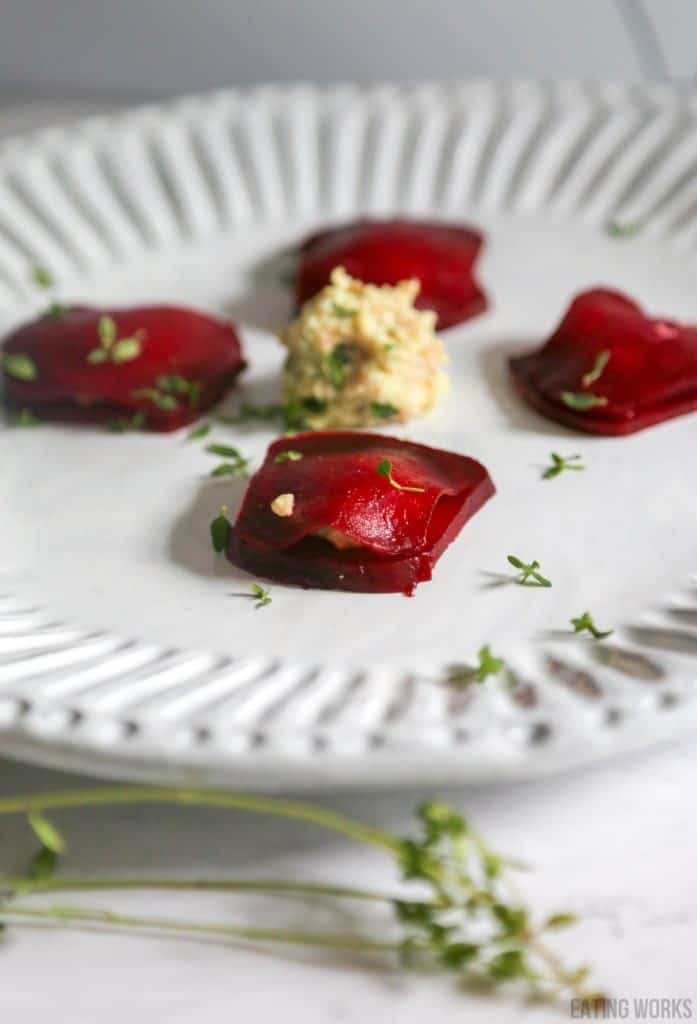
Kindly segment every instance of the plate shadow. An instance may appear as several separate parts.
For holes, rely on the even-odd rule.
[[[511,355],[529,350],[539,343],[539,339],[527,341],[516,339],[506,343],[501,343],[485,350],[480,357],[482,372],[488,390],[505,415],[511,428],[517,430],[550,435],[557,435],[562,431],[572,436],[575,432],[560,424],[548,420],[527,405],[515,390],[508,366],[508,359]]]

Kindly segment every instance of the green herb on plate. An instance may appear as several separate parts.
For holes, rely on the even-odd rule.
[[[391,460],[385,459],[378,464],[377,471],[378,475],[388,480],[389,484],[398,491],[416,493],[425,493],[426,488],[422,487],[402,485],[395,480],[393,474],[393,465]]]
[[[601,377],[611,358],[611,354],[610,350],[604,349],[599,352],[597,356],[592,369],[582,377],[582,384],[584,388],[589,386],[595,382]]]
[[[226,549],[228,541],[230,529],[230,523],[227,517],[228,508],[223,504],[219,515],[210,523],[210,532],[212,544],[215,551],[219,553]]]
[[[574,629],[574,633],[577,634],[586,631],[596,640],[602,640],[613,634],[614,630],[600,631],[596,626],[594,620],[590,613],[586,611],[581,616],[571,619],[570,622]]]
[[[512,555],[508,555],[507,560],[512,566],[520,571],[521,576],[515,580],[517,584],[527,586],[548,588],[552,586],[551,581],[542,575],[539,571],[540,567],[540,563],[535,560],[530,563],[526,563],[517,557]]]
[[[566,470],[575,471],[584,471],[586,467],[580,463],[582,456],[578,454],[564,457],[556,453],[552,452],[550,456],[553,464],[546,468],[542,475],[544,479],[551,479],[559,475]]]
[[[499,675],[505,664],[504,660],[493,655],[489,645],[483,645],[478,652],[478,665],[475,667],[463,665],[452,666],[448,671],[447,682],[456,685],[468,685],[472,683],[484,683],[488,679]]]
[[[255,601],[255,608],[259,609],[271,603],[272,599],[268,590],[259,584],[254,583],[250,585],[250,590]]]
[[[275,457],[274,462],[280,464],[300,461],[303,457],[301,452],[292,449],[288,449],[278,453]]]
[[[5,353],[2,357],[2,365],[5,372],[10,376],[18,380],[25,381],[31,381],[37,379],[38,375],[38,371],[35,363],[29,356],[23,353]]]
[[[372,415],[378,419],[386,420],[395,417],[399,412],[399,408],[390,403],[374,401],[370,403],[370,410]]]
[[[598,396],[591,393],[576,393],[567,391],[563,391],[559,394],[565,406],[578,411],[587,411],[593,408],[606,406],[609,403],[607,397]]]

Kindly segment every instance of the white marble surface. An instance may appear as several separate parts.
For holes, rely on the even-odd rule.
[[[697,784],[697,741],[623,760],[593,771],[541,782],[435,793],[467,812],[495,846],[526,861],[533,870],[520,880],[539,911],[570,907],[581,915],[581,924],[558,936],[558,944],[571,961],[588,960],[595,966],[597,980],[615,997],[682,997],[697,1000],[694,958],[697,943],[697,820],[693,811]],[[382,965],[348,955],[331,958],[269,948],[246,950],[232,944],[33,928],[14,928],[0,945],[0,1003],[3,1020],[25,1024],[95,1024],[146,1024],[220,1024],[234,1020],[305,1022],[393,1021],[408,1024],[476,1019],[479,1024],[561,1019],[549,1010],[523,1009],[517,999],[476,1000],[457,991],[448,977],[408,976]],[[56,815],[71,844],[64,870],[88,876],[98,874],[257,877],[290,877],[389,886],[395,879],[388,859],[302,825],[232,813],[147,807]],[[145,913],[240,923],[341,925],[341,920],[298,904],[231,895],[91,895],[91,905]],[[336,809],[400,833],[409,831],[412,808],[430,792],[381,792],[323,800]],[[0,762],[0,791],[3,795],[87,783],[44,770]],[[0,824],[1,868],[20,871],[34,847],[30,833],[21,819],[4,819]],[[355,927],[378,928],[381,920],[359,909]]]
[[[539,910],[572,909],[580,913],[582,924],[558,937],[559,946],[571,961],[588,960],[595,966],[598,983],[616,997],[685,997],[697,1002],[694,962],[697,939],[697,824],[694,808],[697,785],[697,741],[615,762],[585,773],[540,782],[456,791],[346,794],[331,801],[332,807],[400,833],[409,830],[412,808],[428,795],[447,799],[471,816],[493,845],[528,862],[535,869],[523,879],[526,892]],[[227,1024],[232,1020],[271,1022],[447,1022],[473,1018],[480,1024],[560,1019],[550,1011],[523,1008],[516,1000],[479,1001],[458,992],[447,978],[406,976],[385,965],[345,956],[327,957],[157,936],[109,935],[35,927],[10,929],[0,944],[0,1015],[9,1024],[123,1024]],[[394,879],[390,864],[377,854],[357,849],[335,837],[296,824],[219,812],[150,807],[56,815],[71,844],[65,870],[74,875],[167,873],[191,878],[226,873],[231,877],[291,877],[388,886]],[[91,896],[91,904],[125,911],[243,923],[310,923],[304,906],[231,896],[130,894],[107,898]],[[0,791],[3,795],[90,783],[44,770],[0,761]],[[0,869],[21,871],[35,844],[21,819],[0,820]],[[72,113],[76,108],[61,103],[16,105],[0,99],[0,129],[11,130]],[[312,915],[313,924],[342,924],[325,911]],[[378,928],[381,921],[365,916],[363,928]]]

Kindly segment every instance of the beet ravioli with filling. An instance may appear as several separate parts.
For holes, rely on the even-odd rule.
[[[127,417],[132,424],[167,432],[192,421],[223,397],[245,365],[238,333],[232,324],[191,309],[169,306],[146,307],[105,311],[69,306],[55,315],[50,313],[13,331],[5,340],[1,355],[6,398],[13,407],[30,409],[42,418],[102,422]]]
[[[233,564],[253,574],[304,587],[370,592],[413,592],[418,584],[431,579],[433,567],[470,517],[494,494],[495,488],[485,468],[469,457],[379,435],[345,432],[306,433],[279,440],[270,446],[263,466],[251,480],[236,522],[228,534],[227,556]]]
[[[608,435],[626,435],[697,409],[697,327],[647,316],[637,303],[617,291],[597,289],[577,295],[555,332],[539,350],[510,359],[510,368],[518,389],[529,404],[551,419],[585,432]]]
[[[374,285],[394,285],[413,278],[421,283],[416,308],[435,311],[439,331],[476,316],[487,308],[486,296],[475,275],[475,265],[483,244],[482,234],[469,227],[437,222],[412,220],[360,220],[343,226],[322,231],[308,238],[301,248],[296,284],[296,296],[299,307],[328,284],[333,270],[342,266],[350,276]]]

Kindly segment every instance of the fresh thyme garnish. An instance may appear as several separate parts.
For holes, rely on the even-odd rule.
[[[191,430],[187,436],[187,440],[197,440],[207,436],[212,428],[211,423],[202,423]]]
[[[343,343],[336,346],[323,360],[322,366],[324,374],[333,386],[336,391],[340,390],[344,387],[346,380],[346,374],[351,362],[351,346]]]
[[[181,376],[173,375],[157,377],[156,387],[138,389],[132,392],[133,398],[146,398],[163,411],[173,411],[179,408],[181,397],[187,398],[190,409],[198,406],[202,385],[199,381],[191,381]]]
[[[0,814],[41,814],[47,809],[159,803],[243,811],[285,817],[333,832],[379,851],[391,860],[404,883],[400,897],[378,891],[309,882],[217,879],[190,882],[180,879],[73,879],[61,877],[1,878],[0,923],[17,925],[39,921],[106,928],[123,926],[182,934],[223,937],[395,955],[405,968],[425,961],[443,970],[460,986],[495,991],[511,981],[523,986],[531,997],[565,1000],[572,996],[590,1006],[601,1006],[604,997],[586,987],[588,967],[567,968],[549,945],[548,934],[575,923],[575,915],[565,911],[536,917],[521,901],[508,878],[514,864],[489,847],[466,818],[444,803],[430,802],[417,809],[418,831],[404,838],[345,817],[324,807],[261,795],[215,791],[136,787],[97,789],[0,798]],[[90,890],[146,890],[151,887],[163,890],[205,889],[212,892],[252,891],[381,903],[390,908],[402,932],[392,939],[368,934],[274,928],[254,928],[129,915],[83,906],[35,906],[24,899],[33,893]],[[256,583],[251,589],[260,602],[269,595]]]
[[[249,586],[252,594],[252,595],[255,600],[255,608],[259,609],[271,603],[272,599],[270,596],[269,591],[259,584],[254,583]]]
[[[246,474],[249,464],[249,460],[242,458],[235,462],[222,462],[211,471],[210,476],[216,478],[227,476],[240,476]]]
[[[52,289],[55,283],[53,278],[49,271],[43,267],[38,266],[33,268],[31,275],[34,283],[39,287],[45,290]],[[65,313],[65,306],[58,301],[54,301],[49,304],[45,314],[53,318],[58,318]]]
[[[243,457],[237,449],[231,446],[215,443],[206,446],[205,451],[210,454],[216,455],[226,460],[226,461],[218,465],[211,473],[211,477],[231,476],[242,475],[247,472],[249,465],[249,459]]]
[[[357,313],[357,309],[347,307],[335,302],[333,302],[331,307],[333,315],[340,318],[347,318],[354,317]]]
[[[610,220],[606,226],[606,232],[610,237],[619,238],[627,238],[637,235],[642,229],[643,225],[641,221],[629,221],[624,223],[614,220]]]
[[[25,428],[33,427],[39,425],[41,421],[30,409],[24,408],[20,412],[15,421],[15,426]]]
[[[575,410],[582,411],[586,411],[593,408],[605,406],[609,403],[607,398],[588,393],[577,393],[566,391],[562,391],[560,396],[565,405]]]
[[[120,364],[134,360],[141,354],[143,331],[137,331],[133,336],[122,339],[118,339],[116,322],[110,316],[101,316],[98,323],[98,331],[100,346],[90,351],[87,356],[87,362],[93,365],[109,362]]]
[[[611,357],[611,351],[606,349],[600,351],[597,356],[594,365],[592,369],[582,377],[582,384],[584,388],[588,387],[599,379],[602,375]]]
[[[552,586],[551,581],[542,575],[539,571],[540,567],[540,563],[535,560],[530,563],[525,563],[520,559],[512,555],[508,555],[507,560],[510,564],[521,572],[520,578],[516,579],[516,583],[521,585],[548,588]]]
[[[306,419],[307,415],[319,415],[325,412],[327,408],[326,402],[313,396],[309,396],[301,399],[293,399],[287,402],[284,408],[283,416],[285,429],[288,431],[297,431],[306,427]]]
[[[425,493],[427,488],[415,486],[408,486],[400,484],[394,479],[392,472],[393,468],[391,460],[385,459],[380,462],[377,468],[378,475],[387,479],[390,485],[397,490],[405,492],[420,493]]]
[[[142,429],[147,423],[147,414],[141,410],[128,417],[119,417],[108,421],[107,427],[111,432],[122,433]]]
[[[565,457],[553,452],[550,456],[553,464],[546,469],[542,475],[544,479],[550,479],[560,475],[564,470],[580,471],[585,470],[585,465],[579,464],[582,456],[577,454]]]
[[[6,373],[17,380],[30,381],[37,379],[38,375],[38,371],[35,363],[29,356],[23,353],[5,353],[2,358],[2,365]]]
[[[395,416],[399,413],[399,409],[391,403],[385,402],[376,402],[370,402],[370,410],[373,416],[379,419],[389,419]]]
[[[600,631],[596,626],[594,620],[590,613],[586,611],[581,616],[570,620],[576,634],[586,631],[596,640],[602,640],[613,634],[614,630]]]
[[[290,449],[288,449],[279,453],[275,456],[274,462],[281,464],[283,463],[300,461],[303,457],[302,453],[298,451]]]
[[[50,272],[45,267],[37,266],[32,269],[32,279],[37,286],[41,288],[48,289],[54,287],[54,280]]]
[[[456,685],[467,685],[473,683],[483,683],[490,677],[497,677],[504,667],[504,660],[493,655],[489,645],[483,645],[478,652],[479,663],[477,667],[462,665],[453,666],[448,670],[447,682]]]
[[[210,523],[210,531],[211,539],[214,550],[218,553],[224,551],[227,547],[230,529],[230,523],[227,517],[227,506],[223,505],[219,515]]]

